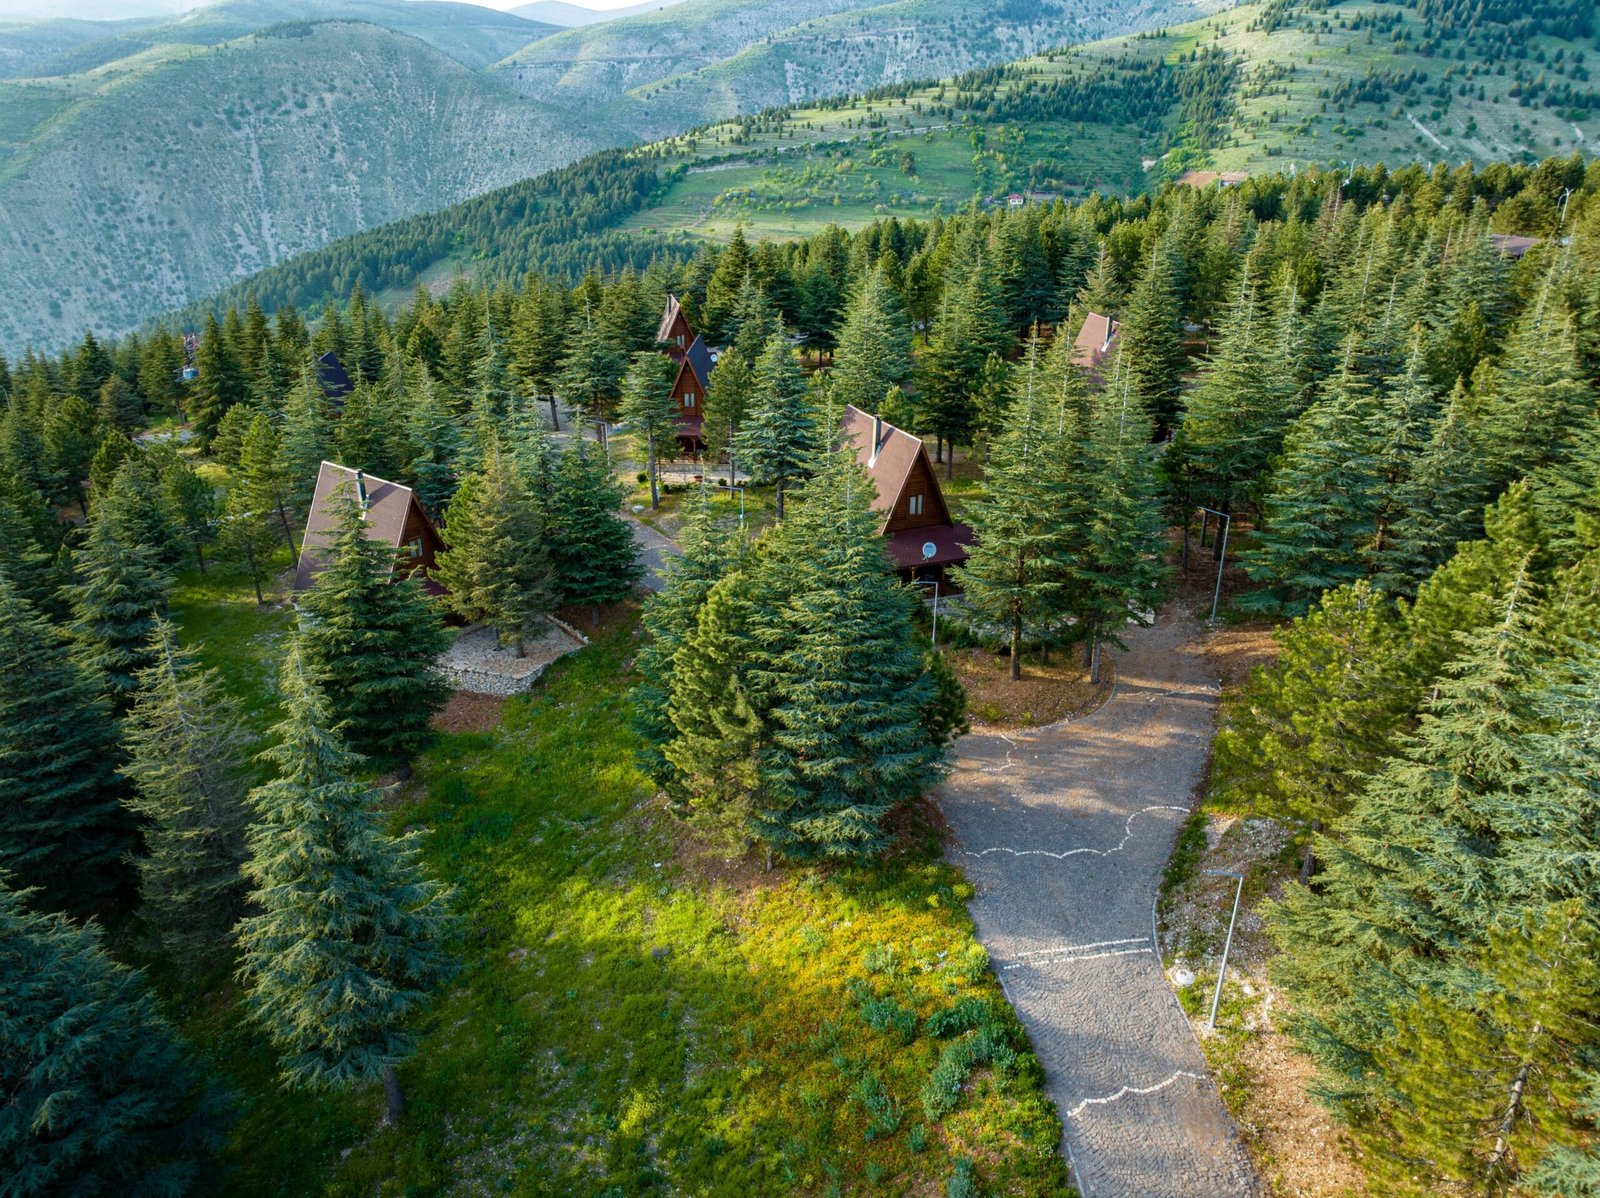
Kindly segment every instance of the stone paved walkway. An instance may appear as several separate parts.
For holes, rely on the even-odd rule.
[[[1163,871],[1205,765],[1218,687],[1198,648],[1199,628],[1187,614],[1173,608],[1151,628],[1129,630],[1127,652],[1117,656],[1117,686],[1107,706],[1081,720],[1030,732],[973,734],[960,740],[955,768],[939,797],[956,837],[951,853],[979,891],[970,908],[1005,990],[1028,1030],[1065,1128],[1064,1146],[1084,1198],[1258,1198],[1263,1193],[1164,974],[1153,939],[1153,903]]]

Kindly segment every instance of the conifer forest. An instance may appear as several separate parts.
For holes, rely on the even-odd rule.
[[[79,328],[67,348],[0,355],[0,1195],[1064,1196],[1600,1196],[1600,162],[1578,150],[1485,162],[1347,162],[983,198],[924,214],[879,213],[782,236],[727,219],[721,234],[610,241],[590,215],[644,204],[662,179],[619,149],[542,178],[523,247],[449,280],[412,269],[450,239],[448,212],[378,232],[115,337]],[[1185,117],[1185,168],[1221,144],[1238,68],[1220,50],[1043,92],[992,92],[1008,68],[967,76],[959,104],[1040,126]],[[1412,5],[1449,46],[1516,14]],[[1583,5],[1540,4],[1533,37],[1593,40]]]

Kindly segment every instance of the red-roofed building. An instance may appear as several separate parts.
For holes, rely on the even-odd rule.
[[[674,361],[682,361],[694,339],[695,335],[676,296],[669,294],[656,336],[657,343],[667,347],[666,351]]]
[[[1090,312],[1074,343],[1073,352],[1073,362],[1097,383],[1101,381],[1101,373],[1104,365],[1113,356],[1120,329],[1120,322],[1108,316]]]
[[[946,580],[948,568],[964,563],[974,534],[969,526],[953,522],[923,441],[853,406],[847,406],[841,424],[842,433],[855,445],[858,458],[876,487],[872,508],[882,516],[880,529],[895,568],[904,580]]]
[[[437,554],[446,545],[411,489],[324,460],[321,464],[296,568],[295,592],[308,590],[326,564],[325,547],[339,523],[339,501],[348,497],[361,505],[370,538],[395,550],[395,568],[405,576],[422,571],[425,588],[436,594],[441,590],[425,573],[434,563]]]

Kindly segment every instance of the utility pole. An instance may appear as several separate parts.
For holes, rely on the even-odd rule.
[[[1221,870],[1205,870],[1206,875],[1229,877],[1236,879],[1236,892],[1215,988],[1208,1021],[1208,1030],[1215,1030],[1217,1013],[1223,986],[1224,978],[1242,892],[1244,876],[1241,872]]]

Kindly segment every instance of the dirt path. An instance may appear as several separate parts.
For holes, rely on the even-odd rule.
[[[1262,1191],[1162,969],[1154,942],[1153,905],[1161,876],[1204,769],[1219,686],[1199,648],[1199,626],[1174,606],[1152,628],[1129,631],[1113,697],[1102,709],[1081,720],[1026,733],[970,735],[959,742],[956,767],[939,795],[958,842],[950,851],[979,891],[970,908],[1008,996],[1028,1028],[1065,1127],[1064,1145],[1084,1198],[1258,1198]]]

